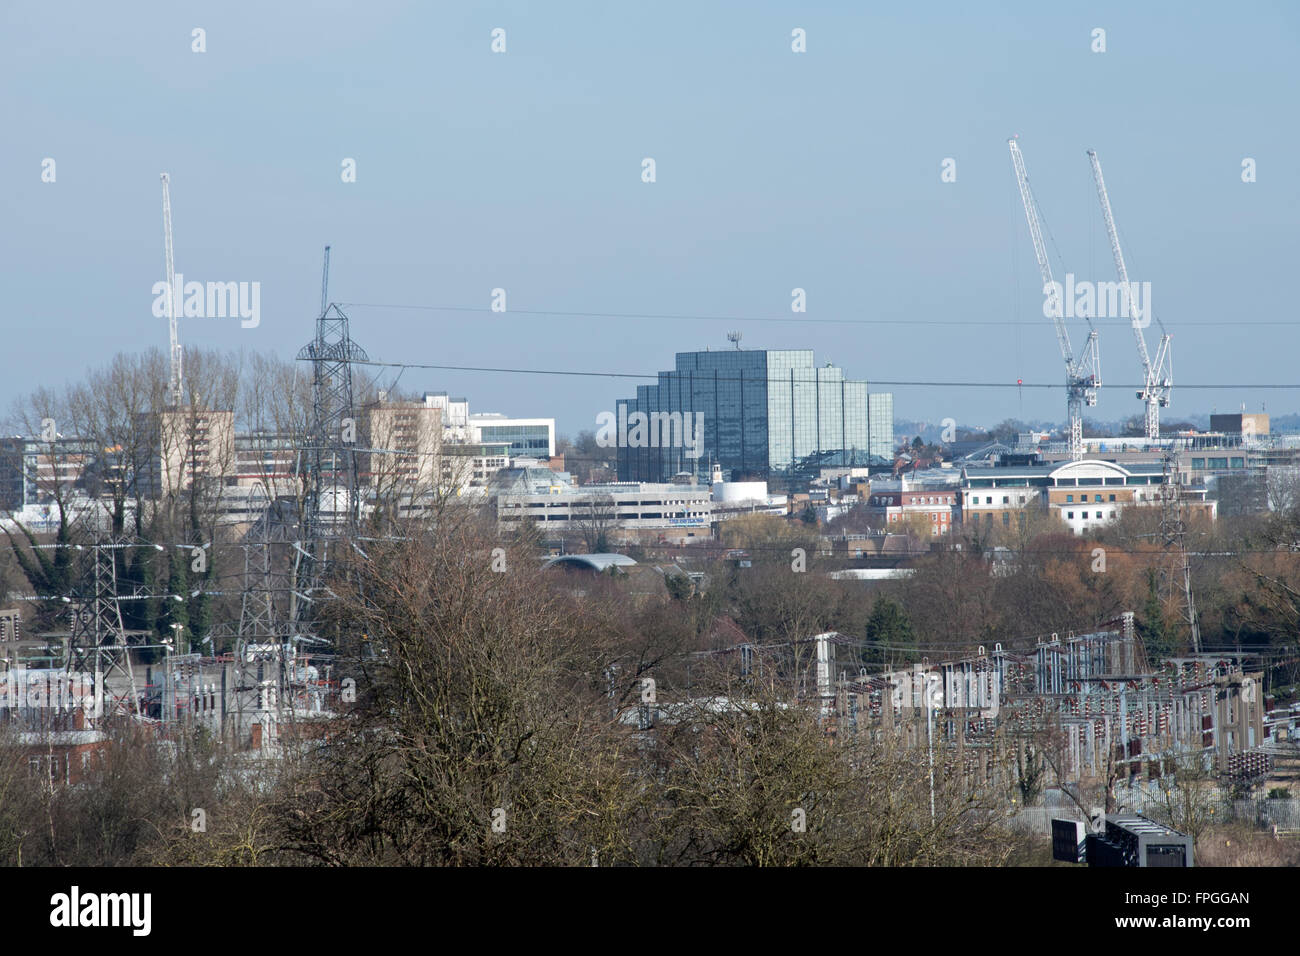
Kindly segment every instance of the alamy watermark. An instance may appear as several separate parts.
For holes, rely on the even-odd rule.
[[[169,301],[177,304],[176,316],[187,318],[213,318],[240,317],[242,328],[256,328],[260,323],[260,282],[185,282],[182,274],[176,273],[174,286],[170,290],[166,281],[156,282],[151,289],[155,298],[153,304],[153,316],[164,319],[168,314]]]
[[[636,411],[628,413],[625,407],[620,407],[617,414],[607,411],[599,413],[596,418],[597,425],[596,442],[602,448],[624,447],[631,448],[682,448],[685,458],[696,459],[702,456],[703,445],[704,417],[702,413],[686,412],[648,412]]]
[[[102,706],[102,691],[96,688],[92,675],[85,673],[58,673],[46,670],[30,671],[19,668],[0,674],[0,710],[45,709],[66,712],[79,708],[88,713],[98,713]]]
[[[995,668],[973,669],[954,669],[947,673],[918,670],[905,670],[885,675],[892,685],[891,694],[892,705],[901,712],[950,709],[977,710],[982,718],[997,717],[1000,707],[1001,683],[999,671]]]
[[[1152,316],[1152,291],[1150,282],[1093,282],[1088,280],[1076,281],[1073,273],[1067,273],[1064,284],[1055,280],[1043,286],[1044,301],[1043,315],[1050,318],[1131,318],[1134,328],[1145,328],[1150,325]]]

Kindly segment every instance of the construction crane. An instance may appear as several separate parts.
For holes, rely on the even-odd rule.
[[[1067,407],[1069,435],[1068,443],[1071,460],[1080,460],[1083,456],[1082,411],[1083,405],[1096,406],[1097,391],[1101,384],[1098,334],[1089,321],[1089,334],[1082,358],[1075,361],[1058,294],[1052,291],[1056,288],[1042,233],[1037,205],[1031,191],[1022,155],[1014,136],[1008,142],[1041,277],[1045,295],[1058,295],[1058,306],[1052,316],[1066,371]]]
[[[177,317],[177,301],[180,290],[176,289],[174,265],[171,211],[168,174],[164,172],[161,176],[162,189],[167,293],[166,300],[169,325],[169,346],[170,370],[167,403],[174,408],[182,407],[182,351],[179,339]]]
[[[324,246],[324,260],[321,293],[321,309],[320,316],[324,316],[328,308],[328,289],[330,246]]]
[[[1132,315],[1132,324],[1143,369],[1143,386],[1135,395],[1145,403],[1145,436],[1149,439],[1159,439],[1159,408],[1169,406],[1172,381],[1171,336],[1165,332],[1161,322],[1161,339],[1154,362],[1149,354],[1143,330],[1144,324],[1137,315]],[[1132,300],[1128,274],[1101,169],[1097,153],[1090,149],[1088,153],[1120,284],[1121,301],[1131,305]]]

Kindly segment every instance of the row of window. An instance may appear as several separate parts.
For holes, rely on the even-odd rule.
[[[948,504],[953,501],[953,497],[935,496],[914,496],[904,504],[919,505],[939,505]],[[881,506],[897,504],[891,496],[873,496],[871,500],[872,504]]]
[[[1099,510],[1094,513],[1097,520],[1103,520],[1108,516]],[[1090,512],[1084,510],[1081,514],[1081,520],[1089,520]],[[1074,520],[1075,514],[1071,511],[1067,513],[1067,519]],[[1115,513],[1113,510],[1109,512],[1109,518],[1114,519]]]
[[[1087,494],[1085,493],[1080,495],[1079,499],[1080,503],[1087,503],[1089,499]],[[1074,502],[1074,494],[1066,494],[1066,502],[1070,503]],[[1095,502],[1100,503],[1104,500],[1101,494],[1096,494],[1094,497]],[[1109,501],[1116,502],[1116,494],[1109,494]]]

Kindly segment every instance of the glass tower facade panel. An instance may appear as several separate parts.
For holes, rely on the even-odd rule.
[[[812,350],[678,352],[674,370],[659,373],[657,386],[638,386],[636,397],[617,402],[619,479],[629,481],[667,481],[685,470],[706,481],[714,462],[720,465],[726,479],[739,480],[789,476],[822,466],[867,465],[868,454],[892,455],[892,395],[869,395],[866,382],[845,381],[843,370],[830,364],[817,368]],[[688,440],[665,440],[665,425],[637,432],[639,419],[653,420],[657,413]],[[693,457],[695,435],[700,434],[699,455]]]

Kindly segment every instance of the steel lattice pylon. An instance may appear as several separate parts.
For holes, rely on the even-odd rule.
[[[264,484],[258,480],[249,496],[249,510],[259,517],[247,534],[244,541],[245,567],[239,628],[240,640],[265,639],[283,635],[277,630],[274,597],[277,590],[282,590],[273,578],[272,543],[272,516],[270,502]]]
[[[350,339],[349,318],[334,303],[324,308],[316,323],[316,337],[298,353],[297,359],[313,363],[313,419],[304,444],[300,448],[300,466],[305,471],[306,493],[300,524],[304,546],[295,553],[296,589],[301,594],[320,585],[327,557],[327,539],[339,533],[355,534],[359,518],[359,478],[355,436],[357,426],[351,367],[352,362],[369,360],[366,351]],[[292,618],[296,625],[305,614],[301,601],[294,600]]]
[[[116,586],[116,551],[131,545],[120,543],[92,545],[90,562],[72,599],[71,626],[67,659],[68,674],[93,673],[95,682],[95,717],[103,716],[105,699],[113,699],[113,711],[129,700],[129,710],[139,715],[139,702]],[[114,674],[126,681],[127,694],[113,695],[108,688],[108,680]]]

